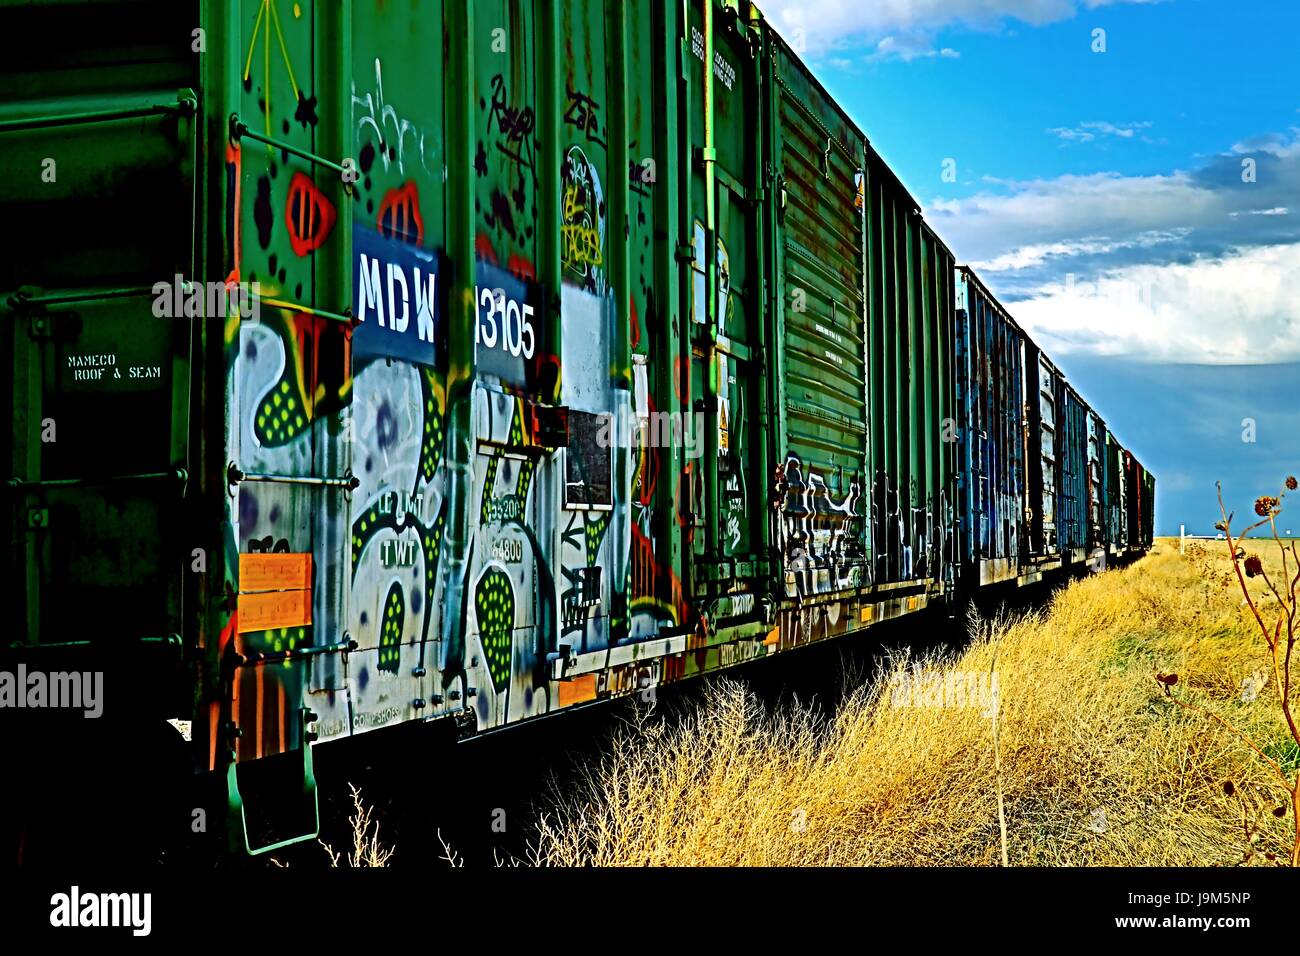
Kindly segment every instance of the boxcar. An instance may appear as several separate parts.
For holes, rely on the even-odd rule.
[[[191,763],[224,777],[232,843],[249,851],[238,768],[281,753],[300,760],[302,789],[313,794],[312,744],[414,721],[451,717],[470,730],[497,727],[706,673],[952,600],[959,582],[1032,581],[1083,544],[1089,507],[1086,406],[969,270],[957,275],[952,254],[874,147],[752,5],[726,0],[466,0],[0,3],[0,139],[9,175],[0,180],[0,213],[20,242],[0,265],[0,302],[10,354],[0,382],[15,427],[6,441],[12,543],[4,557],[21,624],[10,658],[103,666],[115,719],[187,725]],[[1096,498],[1128,519],[1124,550],[1138,550],[1154,487],[1125,452],[1123,488]]]
[[[1108,538],[1107,521],[1108,475],[1106,464],[1106,426],[1100,415],[1090,409],[1087,418],[1088,440],[1087,460],[1088,464],[1088,527],[1087,546],[1091,559],[1099,549],[1104,559]]]
[[[1089,438],[1088,423],[1089,409],[1077,392],[1061,375],[1056,378],[1057,407],[1060,411],[1057,457],[1059,479],[1058,514],[1059,547],[1065,564],[1076,564],[1085,560],[1087,554],[1090,499],[1089,482]]]
[[[968,266],[958,270],[956,316],[956,362],[958,473],[963,567],[973,572],[972,584],[983,585],[1016,579],[1021,572],[1021,557],[1028,538],[1026,507],[1024,356],[1026,335]]]

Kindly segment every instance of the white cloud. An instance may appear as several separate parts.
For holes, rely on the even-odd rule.
[[[1117,355],[1167,362],[1254,363],[1300,360],[1300,218],[1290,213],[1300,189],[1300,128],[1285,136],[1259,137],[1209,159],[1199,169],[1144,176],[1098,173],[1025,181],[986,179],[980,193],[957,200],[938,200],[928,204],[927,217],[961,260],[969,263],[1050,353]],[[1254,180],[1243,179],[1242,161],[1253,159]]]
[[[1052,259],[1070,258],[1085,255],[1109,255],[1123,250],[1146,248],[1177,241],[1186,237],[1191,230],[1184,227],[1164,232],[1148,231],[1128,240],[1110,240],[1098,237],[1090,237],[1085,239],[1025,245],[986,261],[971,262],[972,267],[982,274],[1020,270],[1041,265]]]
[[[867,56],[866,60],[898,59],[907,62],[917,59],[937,57],[946,58],[959,58],[961,53],[949,47],[936,49],[928,36],[922,34],[898,35],[884,36],[876,45],[874,52]]]
[[[1258,364],[1300,360],[1300,302],[1295,293],[1300,284],[1300,243],[1234,251],[1221,257],[1182,263],[1131,266],[1107,272],[1094,282],[1067,281],[1046,286],[1028,299],[1007,301],[1006,307],[1049,353],[1077,353],[1208,364]]]
[[[1117,4],[1162,2],[1158,0],[864,0],[773,0],[763,7],[767,16],[788,41],[802,40],[813,53],[848,44],[865,42],[873,45],[882,38],[902,32],[930,31],[954,24],[990,28],[1010,19],[1035,26],[1068,19],[1080,11]]]
[[[963,260],[981,264],[991,271],[1023,270],[1049,265],[1055,270],[1065,260],[1095,260],[1070,264],[1099,268],[1140,262],[1222,255],[1230,249],[1300,241],[1300,218],[1288,213],[1300,189],[1300,132],[1297,128],[1290,136],[1256,139],[1249,154],[1256,171],[1254,182],[1243,182],[1242,156],[1237,150],[1210,158],[1200,169],[1145,176],[1125,176],[1108,172],[1019,181],[986,177],[983,191],[957,200],[938,198],[926,204],[927,218]],[[1046,280],[1046,275],[1017,276],[1030,282]]]
[[[1133,139],[1139,131],[1150,128],[1153,124],[1149,121],[1117,124],[1104,121],[1086,121],[1073,128],[1065,127],[1049,128],[1047,132],[1056,136],[1065,142],[1093,142],[1099,138],[1114,137],[1125,139]]]

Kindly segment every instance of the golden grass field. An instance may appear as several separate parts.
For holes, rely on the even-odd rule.
[[[769,713],[741,686],[728,680],[716,684],[706,705],[671,726],[651,713],[619,733],[611,751],[580,792],[568,795],[542,819],[536,861],[557,865],[999,865],[1004,857],[999,792],[1009,865],[1053,866],[1270,865],[1266,852],[1288,859],[1294,835],[1288,795],[1264,760],[1230,729],[1167,698],[1156,672],[1180,675],[1172,693],[1213,711],[1247,733],[1294,778],[1300,756],[1281,716],[1265,644],[1243,598],[1223,541],[1198,542],[1180,556],[1177,539],[1160,539],[1147,558],[1076,582],[1040,611],[1012,620],[979,622],[975,639],[959,655],[892,661],[893,670],[927,692],[898,701],[896,676],[859,689],[827,720],[806,711]],[[986,687],[990,672],[997,672],[997,706],[935,706],[935,679],[944,675]],[[1271,573],[1282,565],[1274,544],[1248,545]],[[1266,618],[1277,605],[1256,577]]]

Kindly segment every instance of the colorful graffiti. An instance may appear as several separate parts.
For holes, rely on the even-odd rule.
[[[862,486],[855,477],[843,484],[838,495],[834,494],[824,478],[811,470],[796,456],[790,455],[776,472],[776,494],[782,503],[777,539],[786,570],[786,592],[791,596],[813,595],[860,587],[868,583],[870,575],[862,538],[864,530]]]
[[[574,145],[566,154],[562,168],[561,260],[563,265],[582,288],[599,295],[604,293],[605,200],[598,172],[581,147]]]

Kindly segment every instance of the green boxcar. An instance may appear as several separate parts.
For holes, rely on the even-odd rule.
[[[283,753],[301,761],[303,791],[314,793],[310,744],[438,717],[488,729],[709,672],[916,610],[952,593],[957,557],[953,257],[872,145],[749,3],[639,0],[304,0],[0,2],[0,35],[9,39],[0,90],[1,216],[22,242],[0,266],[0,305],[11,355],[0,381],[15,428],[7,444],[12,539],[4,569],[20,591],[18,657],[108,661],[110,698],[144,719],[190,721],[195,766],[226,774],[231,839],[247,849],[238,766]]]

